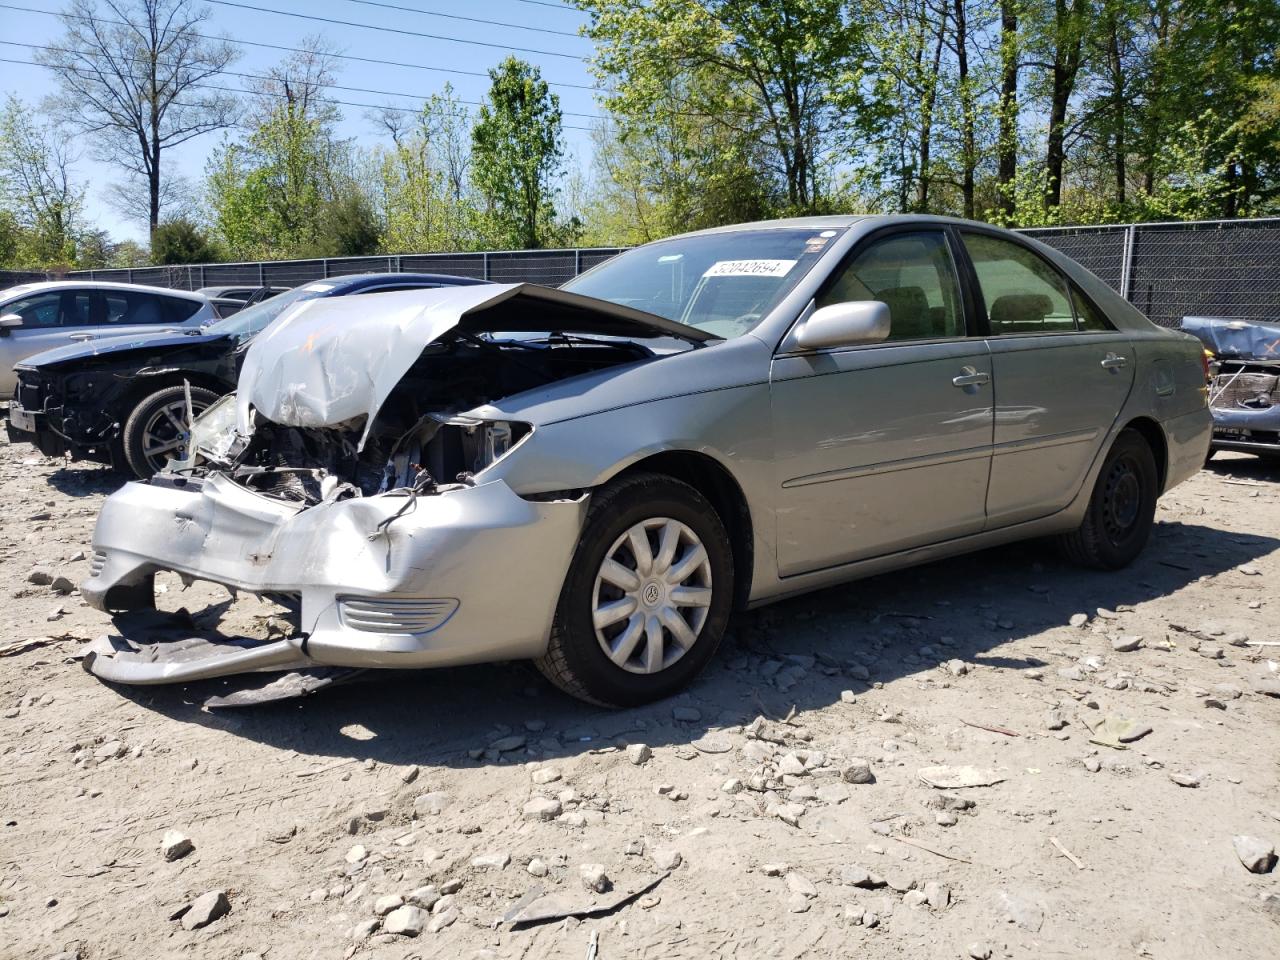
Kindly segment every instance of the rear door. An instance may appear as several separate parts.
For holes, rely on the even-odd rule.
[[[880,300],[890,307],[891,333],[884,343],[780,355],[773,360],[770,389],[778,485],[778,566],[785,577],[979,532],[983,527],[991,448],[993,414],[991,364],[985,339],[966,323],[967,311],[955,267],[955,245],[945,229],[914,228],[882,231],[859,244],[816,299],[816,306],[859,300]]]
[[[66,345],[72,342],[71,335],[76,331],[88,327],[91,321],[91,293],[85,290],[63,289],[35,292],[0,306],[0,315],[17,314],[23,321],[20,326],[8,328],[7,334],[0,334],[0,396],[11,397],[17,380],[12,366],[25,358],[52,348]]]
[[[1067,278],[1030,247],[1005,237],[973,230],[960,231],[975,283],[978,305],[988,325],[991,360],[996,383],[993,457],[987,503],[988,526],[993,528],[1047,516],[1065,507],[1074,497],[1126,399],[1133,381],[1135,361],[1129,342]]]

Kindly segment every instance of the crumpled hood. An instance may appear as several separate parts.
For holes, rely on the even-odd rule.
[[[223,339],[225,334],[184,334],[167,331],[150,334],[99,338],[54,348],[28,357],[16,365],[17,368],[48,368],[68,362],[121,354],[131,351],[147,352],[178,347],[187,347]]]
[[[1221,317],[1197,317],[1187,316],[1182,319],[1182,329],[1196,336],[1219,357],[1228,358],[1267,360],[1280,362],[1280,324]]]
[[[426,346],[456,328],[470,334],[501,332],[559,332],[606,336],[650,338],[675,336],[696,343],[715,338],[699,330],[621,305],[533,284],[491,284],[317,299],[290,308],[254,339],[246,354],[240,374],[237,397],[237,432],[249,435],[251,407],[268,420],[281,425],[312,428],[339,424],[364,416],[366,420],[361,445],[386,397],[412,366]]]

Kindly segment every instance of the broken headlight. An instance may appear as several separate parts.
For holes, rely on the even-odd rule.
[[[469,417],[455,416],[445,420],[430,447],[429,465],[434,476],[442,478],[458,478],[479,473],[510,453],[532,430],[529,424],[512,421],[487,421]]]

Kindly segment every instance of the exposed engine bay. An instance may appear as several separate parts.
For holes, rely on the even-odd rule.
[[[398,490],[427,494],[462,483],[507,453],[527,435],[531,427],[521,423],[481,420],[464,413],[484,404],[599,369],[640,361],[656,354],[639,343],[557,334],[540,338],[502,339],[456,331],[428,345],[385,400],[367,431],[363,415],[330,427],[281,426],[256,413],[248,439],[231,430],[235,398],[230,396],[198,421],[192,435],[193,459],[173,466],[174,475],[199,477],[212,469],[259,493],[307,505]]]

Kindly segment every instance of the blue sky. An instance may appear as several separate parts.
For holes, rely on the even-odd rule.
[[[391,5],[425,11],[419,14],[346,0],[244,0],[254,6],[453,38],[431,39],[309,21],[295,17],[212,4],[205,33],[294,47],[306,36],[320,33],[347,55],[467,71],[486,71],[510,52],[538,65],[547,81],[591,86],[586,60],[593,47],[587,39],[539,30],[575,32],[587,18],[567,4],[521,0],[481,0],[465,4],[450,0],[385,0]],[[479,101],[488,89],[488,78],[339,60],[338,85],[402,92],[393,97],[333,90],[326,95],[345,101],[413,107],[449,82],[462,100]],[[28,13],[0,7],[0,40],[28,44],[52,44],[61,36],[61,23],[52,15],[64,7],[60,0],[0,0],[4,3],[48,12]],[[104,187],[119,175],[93,159],[87,148],[77,165],[78,176],[88,184],[88,215],[117,238],[143,239],[142,226],[124,221],[104,200]],[[13,94],[33,105],[56,88],[50,72],[42,67],[0,63],[0,95]],[[192,141],[168,154],[177,171],[197,181],[202,176],[205,161],[220,135],[213,134]],[[591,90],[553,85],[565,113],[597,115],[602,112]],[[232,69],[245,74],[260,73],[287,54],[242,45],[240,59]],[[377,133],[359,108],[343,107],[342,133],[368,145],[377,141]],[[585,164],[590,158],[589,133],[567,128],[565,141],[572,155]],[[33,50],[3,43],[0,56],[9,60],[31,60]],[[507,22],[518,26],[479,24],[438,16],[433,13]],[[592,122],[584,116],[565,116],[566,126],[587,127]],[[513,49],[519,47],[546,52],[531,53]],[[462,43],[467,40],[496,46]]]

